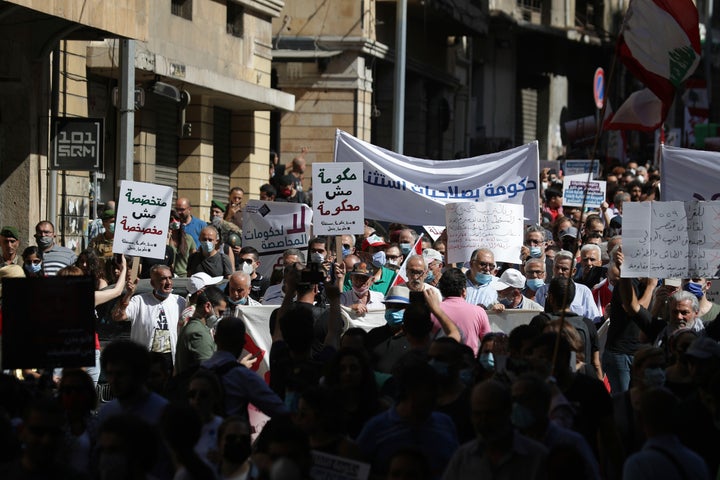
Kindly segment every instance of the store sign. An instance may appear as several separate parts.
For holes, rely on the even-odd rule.
[[[103,119],[75,118],[64,118],[53,118],[52,143],[52,156],[51,169],[60,170],[95,171],[102,169],[104,128]]]

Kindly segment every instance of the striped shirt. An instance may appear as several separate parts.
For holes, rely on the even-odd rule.
[[[42,256],[43,262],[43,270],[47,276],[55,276],[59,270],[67,266],[74,264],[77,258],[76,254],[71,249],[55,244],[50,250],[43,252]]]

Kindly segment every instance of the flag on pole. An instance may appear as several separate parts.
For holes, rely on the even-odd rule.
[[[644,83],[647,88],[632,94],[620,108],[605,122],[605,130],[628,129],[651,131],[660,126],[665,119],[673,100],[676,88],[682,84],[697,68],[701,55],[698,12],[693,0],[631,0],[624,20],[623,29],[617,44],[617,55],[635,77]]]
[[[406,269],[407,263],[410,257],[414,255],[422,255],[422,236],[419,236],[417,240],[409,253],[405,256],[404,260],[397,273],[393,282],[392,286],[404,285],[407,281],[407,276]]]

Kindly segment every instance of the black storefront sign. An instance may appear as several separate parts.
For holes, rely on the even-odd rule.
[[[52,156],[51,169],[58,170],[97,171],[102,170],[104,128],[103,119],[93,118],[74,118],[60,117],[53,119],[53,125],[51,142],[52,148]]]

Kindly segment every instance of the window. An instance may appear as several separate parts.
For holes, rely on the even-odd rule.
[[[192,20],[192,0],[171,0],[171,12],[172,14],[188,20]]]
[[[227,29],[227,33],[237,37],[243,37],[243,20],[244,8],[230,0],[227,1],[227,18],[226,23]]]

